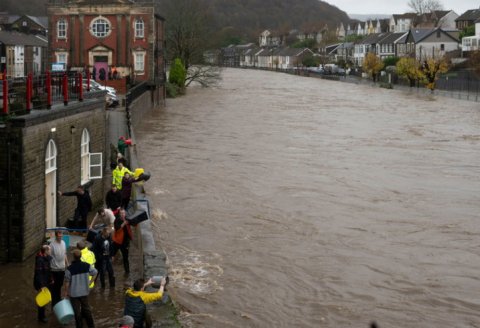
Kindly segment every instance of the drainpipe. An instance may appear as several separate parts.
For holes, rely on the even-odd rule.
[[[11,262],[11,257],[10,248],[11,244],[10,240],[11,236],[11,209],[10,211],[11,205],[11,176],[12,178],[11,169],[11,142],[9,130],[8,129],[7,136],[7,209],[6,213],[7,217],[7,262]]]

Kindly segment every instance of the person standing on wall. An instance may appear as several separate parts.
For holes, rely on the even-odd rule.
[[[51,271],[53,279],[53,284],[51,289],[52,299],[52,309],[61,299],[61,289],[63,284],[65,272],[66,267],[69,265],[67,255],[67,247],[65,243],[62,238],[63,234],[61,230],[55,230],[55,238],[50,244],[50,252],[51,258],[50,263]]]
[[[57,191],[60,196],[77,196],[77,207],[76,207],[73,219],[75,227],[79,229],[87,229],[87,219],[88,213],[92,207],[92,202],[89,193],[85,190],[83,186],[79,185],[75,191],[62,193],[61,191]]]
[[[105,271],[108,271],[110,289],[115,287],[115,279],[112,261],[113,245],[111,237],[111,229],[107,227],[102,229],[101,234],[98,234],[93,243],[92,248],[94,253],[97,260],[97,268],[100,278],[101,287],[105,289]]]
[[[51,269],[50,262],[51,262],[50,247],[47,245],[43,245],[38,253],[35,258],[34,284],[34,288],[38,291],[45,287],[51,290],[53,283],[53,278],[51,273]],[[39,322],[47,323],[48,321],[45,314],[45,306],[41,307],[38,307],[38,312],[37,317]]]
[[[89,264],[81,261],[81,251],[76,248],[73,252],[73,260],[71,265],[67,269],[65,273],[64,286],[64,294],[65,298],[69,297],[74,311],[76,328],[83,328],[83,319],[85,319],[89,328],[93,328],[95,325],[88,299],[90,289],[89,286],[89,277],[92,276],[94,281],[97,274],[97,270]]]
[[[119,249],[121,251],[122,255],[125,274],[129,275],[129,257],[128,259],[129,251],[129,244],[133,237],[132,231],[129,223],[126,218],[126,211],[122,208],[119,213],[119,216],[115,219],[114,226],[115,231],[113,237],[113,252],[112,256],[115,256]]]

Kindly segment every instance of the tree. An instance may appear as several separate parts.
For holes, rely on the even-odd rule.
[[[405,78],[409,80],[410,87],[415,86],[415,81],[423,79],[423,74],[420,68],[420,63],[414,58],[407,57],[403,57],[397,62],[396,67],[396,71],[398,75]]]
[[[469,65],[477,75],[478,76],[480,77],[480,50],[475,50],[477,51],[472,52],[469,59]]]
[[[383,69],[384,65],[384,64],[381,59],[371,52],[370,52],[366,54],[366,55],[362,65],[365,72],[372,78],[374,82],[376,82],[376,78],[379,72]]]
[[[436,86],[436,81],[440,74],[448,72],[449,67],[449,63],[447,59],[443,56],[441,57],[433,57],[427,58],[424,62],[422,66],[422,72],[425,78],[425,86],[433,92]]]
[[[221,68],[216,66],[197,66],[195,65],[188,68],[186,80],[185,85],[187,88],[193,81],[199,84],[203,87],[208,87],[217,85],[221,78]]]
[[[185,88],[186,76],[186,70],[182,63],[181,59],[180,58],[176,58],[173,65],[172,65],[170,69],[168,82],[176,87],[176,90],[181,93],[184,89]]]
[[[200,6],[198,1],[192,0],[168,0],[164,2],[165,10],[165,14],[167,18],[166,31],[166,35],[167,47],[170,61],[174,58],[179,58],[187,70],[193,64],[198,64],[202,63],[203,53],[208,47],[208,36],[209,32],[207,28],[208,24],[208,19],[206,11]]]
[[[444,9],[442,3],[438,0],[409,0],[407,4],[413,11],[419,15],[426,14],[424,13],[429,13],[436,10],[440,10]]]

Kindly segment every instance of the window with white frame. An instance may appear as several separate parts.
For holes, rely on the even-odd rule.
[[[56,55],[57,63],[62,63],[66,64],[67,62],[67,55],[69,55],[65,52],[57,52]]]
[[[65,39],[67,35],[67,23],[64,19],[60,19],[57,23],[57,38],[61,39]]]
[[[141,19],[136,19],[135,22],[135,37],[138,38],[143,38],[144,36],[144,31],[145,25],[143,20]]]
[[[107,18],[101,17],[100,17],[93,20],[90,26],[90,30],[92,35],[98,38],[102,38],[108,36],[111,32],[111,25]]]
[[[56,170],[57,168],[56,162],[57,152],[56,146],[54,141],[53,140],[49,140],[46,151],[45,156],[45,174],[47,174]]]
[[[81,183],[82,185],[86,183],[90,180],[89,168],[90,164],[89,162],[90,148],[90,137],[89,133],[87,129],[84,129],[82,133],[81,142]]]
[[[141,51],[142,52],[135,52],[134,55],[134,70],[137,72],[142,72],[144,71],[145,63],[145,52]]]

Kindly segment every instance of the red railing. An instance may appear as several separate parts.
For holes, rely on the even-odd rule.
[[[34,75],[30,73],[24,78],[7,79],[6,72],[2,75],[1,83],[2,109],[1,113],[4,115],[23,112],[28,113],[33,109],[50,109],[54,104],[63,102],[65,106],[72,100],[83,101],[84,97],[84,89],[90,92],[90,75],[88,72],[85,76],[80,72],[50,72],[48,71],[44,74]],[[84,80],[86,78],[86,86]]]

